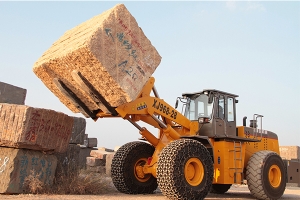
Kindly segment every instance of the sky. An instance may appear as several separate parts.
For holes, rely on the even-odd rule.
[[[27,89],[27,94],[25,104],[34,107],[50,109],[65,113],[71,116],[83,117],[83,115],[73,113],[58,100],[35,75],[32,70],[34,64],[45,51],[68,30],[109,9],[119,3],[123,3],[134,17],[146,35],[162,57],[162,61],[154,73],[156,87],[161,98],[171,105],[175,105],[176,98],[187,92],[197,92],[206,89],[216,89],[239,95],[237,107],[237,125],[242,125],[242,118],[246,115],[250,119],[256,114],[263,114],[263,129],[271,131],[278,135],[280,146],[300,146],[299,104],[300,98],[300,2],[294,1],[289,2],[285,1],[220,1],[216,2],[202,1],[149,2],[127,1],[57,2],[8,2],[0,1],[0,81]],[[91,138],[98,137],[98,147],[114,148],[128,142],[137,140],[140,136],[138,130],[127,121],[121,118],[113,119],[100,119],[96,122],[87,118],[86,134]],[[146,126],[156,136],[157,130],[142,123],[138,123],[142,126]]]

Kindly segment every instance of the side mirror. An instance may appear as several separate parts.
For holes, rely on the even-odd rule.
[[[175,105],[175,110],[178,106],[178,99],[177,97]]]

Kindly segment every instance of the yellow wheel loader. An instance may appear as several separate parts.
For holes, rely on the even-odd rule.
[[[142,141],[129,142],[118,149],[112,161],[111,172],[114,185],[121,193],[136,194],[142,194],[151,193],[159,187],[164,196],[170,199],[204,199],[209,192],[222,194],[228,191],[232,184],[243,184],[246,180],[251,193],[256,199],[278,199],[283,195],[286,185],[286,168],[279,154],[278,138],[276,134],[262,129],[262,115],[254,114],[250,124],[246,127],[246,116],[243,120],[243,126],[236,126],[236,113],[237,95],[215,90],[205,90],[194,93],[184,93],[177,100],[174,108],[160,98],[154,86],[155,79],[151,77],[143,88],[139,96],[133,101],[117,107],[112,107],[79,72],[73,70],[72,75],[74,79],[81,87],[102,109],[92,111],[59,79],[53,80],[57,86],[77,107],[84,115],[95,120],[107,117],[120,117],[128,121],[138,129],[142,137]],[[158,129],[157,136],[139,125],[140,120]],[[178,101],[182,102],[183,107],[182,112],[177,111]]]

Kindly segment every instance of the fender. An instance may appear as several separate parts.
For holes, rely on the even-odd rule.
[[[203,136],[196,135],[192,136],[181,136],[181,138],[187,138],[196,140],[200,142],[206,147],[209,152],[213,162],[214,162],[214,153],[213,146],[208,136]]]

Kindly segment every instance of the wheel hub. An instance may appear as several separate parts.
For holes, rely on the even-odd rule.
[[[146,158],[142,158],[140,159],[135,163],[134,170],[134,174],[137,180],[141,182],[145,182],[149,180],[151,176],[151,174],[148,174],[144,173],[143,168],[143,166],[147,163],[147,159]]]
[[[276,165],[272,165],[269,170],[268,176],[269,180],[269,184],[270,183],[272,187],[276,188],[280,186],[281,180],[281,172],[278,166]]]
[[[184,172],[185,178],[188,183],[193,186],[197,186],[202,182],[204,175],[204,168],[202,163],[199,159],[195,158],[191,158],[186,162]]]

